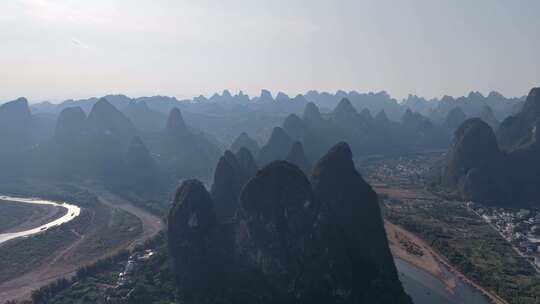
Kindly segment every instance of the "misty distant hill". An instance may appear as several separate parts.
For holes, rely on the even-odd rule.
[[[201,96],[183,100],[167,96],[157,96],[133,98],[123,95],[107,95],[103,97],[132,120],[136,127],[144,131],[155,131],[163,127],[167,116],[171,109],[176,108],[181,110],[186,121],[193,127],[213,136],[224,149],[242,132],[248,131],[260,144],[269,137],[272,130],[289,114],[302,114],[307,103],[312,102],[320,108],[323,116],[329,117],[332,109],[336,108],[341,100],[345,98],[359,111],[365,109],[373,115],[383,111],[390,121],[400,122],[407,109],[422,114],[436,124],[444,123],[447,115],[457,107],[468,117],[483,117],[489,115],[490,124],[495,126],[510,115],[517,113],[523,104],[524,98],[507,98],[496,92],[492,92],[487,96],[472,91],[468,96],[457,97],[445,96],[439,99],[426,99],[412,94],[400,101],[383,91],[375,93],[360,93],[356,91],[347,92],[342,90],[332,93],[313,90],[291,97],[281,91],[274,95],[264,88],[258,96],[249,96],[240,91],[236,95],[225,89],[221,94],[216,93],[209,97]],[[31,105],[32,113],[50,119],[56,117],[64,108],[78,106],[87,114],[100,98],[94,97],[89,99],[67,100],[58,104],[43,102]]]

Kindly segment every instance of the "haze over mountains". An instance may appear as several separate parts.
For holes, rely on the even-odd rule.
[[[1,106],[1,113],[10,118],[1,121],[6,124],[1,139],[7,144],[3,146],[0,164],[3,170],[0,177],[10,178],[31,176],[59,179],[85,179],[90,178],[103,180],[109,186],[122,188],[131,183],[139,184],[148,179],[159,177],[153,184],[194,176],[204,176],[214,168],[214,163],[220,153],[219,149],[201,133],[188,128],[184,122],[179,109],[171,109],[166,126],[153,132],[144,132],[134,126],[130,119],[116,108],[107,99],[102,98],[93,104],[88,115],[79,107],[67,107],[60,112],[52,135],[40,139],[35,133],[35,116],[31,115],[26,101],[21,99]],[[149,183],[143,189],[151,188]]]
[[[281,91],[274,96],[267,90],[262,90],[260,96],[250,97],[241,92],[233,95],[227,89],[221,94],[215,94],[209,98],[201,96],[188,100],[178,100],[173,97],[160,96],[132,98],[122,95],[108,95],[104,97],[131,120],[135,126],[142,130],[158,130],[164,126],[167,115],[172,108],[177,107],[181,110],[188,124],[219,138],[223,137],[230,141],[243,131],[248,130],[259,140],[268,136],[272,126],[278,125],[276,116],[285,116],[292,113],[300,115],[309,101],[319,106],[322,113],[328,113],[337,106],[343,98],[347,98],[360,113],[365,108],[374,116],[383,109],[390,120],[399,121],[408,108],[429,118],[435,123],[442,123],[450,111],[457,107],[461,108],[468,117],[483,116],[487,106],[497,121],[501,121],[510,114],[514,114],[521,106],[524,98],[507,98],[496,92],[491,92],[487,97],[477,92],[472,92],[467,96],[456,98],[445,96],[440,99],[427,99],[412,95],[399,102],[385,92],[373,93],[364,93],[339,91],[332,93],[313,91],[292,98]],[[46,102],[31,105],[33,113],[42,117],[54,119],[65,107],[80,106],[87,114],[99,97],[81,100],[68,100],[56,105]]]
[[[148,211],[153,209],[152,202],[163,201],[177,188],[168,217],[167,252],[164,260],[172,263],[170,280],[183,303],[411,303],[400,282],[389,247],[377,195],[356,169],[355,160],[369,156],[396,155],[449,150],[444,169],[439,178],[440,185],[466,199],[501,205],[537,204],[540,169],[537,127],[540,120],[540,89],[532,89],[525,101],[505,98],[494,93],[485,98],[476,92],[459,99],[447,97],[432,102],[411,96],[400,104],[384,93],[366,94],[338,92],[334,94],[311,92],[291,99],[282,92],[275,97],[264,89],[260,96],[252,99],[243,94],[232,95],[226,91],[221,95],[185,101],[162,97],[132,99],[119,95],[80,101],[68,101],[59,105],[41,104],[30,106],[24,98],[0,105],[0,140],[7,144],[0,148],[0,181],[33,179],[67,183],[99,183],[108,190],[124,197],[136,197]]]
[[[481,117],[496,128],[502,119],[514,113],[524,103],[518,98],[506,98],[497,93],[490,93],[487,97],[474,93],[456,99],[446,96],[438,100],[426,100],[413,95],[399,103],[384,92],[364,94],[340,91],[334,94],[312,91],[292,98],[281,92],[274,97],[265,89],[259,96],[251,98],[241,92],[235,95],[226,90],[222,94],[179,101],[174,98],[158,96],[132,99],[122,95],[109,95],[99,99],[69,100],[59,104],[42,103],[31,105],[23,98],[0,105],[1,138],[5,144],[0,152],[4,155],[0,161],[4,175],[44,175],[57,177],[108,178],[108,184],[118,188],[128,181],[124,178],[138,162],[147,166],[154,164],[157,169],[149,170],[164,180],[172,181],[189,177],[198,176],[208,181],[222,151],[230,147],[236,153],[243,147],[249,150],[259,166],[263,166],[276,159],[289,160],[301,167],[304,172],[309,172],[310,168],[328,149],[338,142],[347,141],[356,156],[447,148],[454,132],[467,117]]]
[[[0,2],[0,235],[0,304],[540,304],[540,0],[505,1],[279,0],[238,1],[14,0]]]

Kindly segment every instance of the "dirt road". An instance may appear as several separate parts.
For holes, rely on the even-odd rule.
[[[164,226],[163,222],[157,217],[131,204],[124,199],[108,191],[102,187],[98,186],[78,185],[82,188],[85,188],[97,195],[100,201],[105,205],[113,209],[120,209],[136,217],[141,221],[142,227],[142,233],[138,234],[135,238],[128,240],[119,246],[103,252],[99,257],[88,260],[82,260],[75,263],[61,263],[64,259],[80,248],[88,237],[85,235],[79,235],[79,239],[53,257],[48,262],[41,266],[30,272],[0,284],[0,303],[12,299],[25,299],[29,298],[31,291],[53,282],[63,277],[69,277],[75,274],[76,270],[85,265],[92,263],[101,258],[109,256],[123,249],[128,249],[150,238],[158,233]]]
[[[111,208],[117,208],[127,212],[135,216],[141,220],[143,231],[137,238],[132,240],[129,246],[130,248],[137,244],[141,243],[155,235],[164,228],[164,222],[156,216],[130,203],[126,200],[101,187],[89,187],[88,190],[97,195],[100,201]]]

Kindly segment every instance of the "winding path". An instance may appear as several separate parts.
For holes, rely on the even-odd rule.
[[[141,220],[143,232],[136,238],[131,241],[128,247],[131,248],[135,245],[143,242],[157,234],[157,233],[163,229],[164,225],[163,221],[156,216],[132,204],[124,198],[114,194],[100,186],[85,186],[86,189],[98,196],[99,200],[104,204],[112,208],[117,208],[127,212],[135,216]]]
[[[56,267],[51,267],[51,263],[47,263],[30,272],[0,284],[0,303],[12,299],[28,299],[32,291],[57,280],[63,277],[69,277],[75,274],[77,269],[94,261],[82,261],[79,263],[62,268]],[[100,186],[84,184],[79,186],[98,196],[99,200],[105,205],[114,208],[120,209],[140,219],[142,226],[142,232],[135,238],[126,242],[124,245],[111,251],[103,252],[102,256],[97,259],[103,258],[123,249],[130,249],[152,237],[164,228],[164,222],[156,216],[142,209],[135,206],[124,199],[114,194]],[[65,256],[71,255],[84,240],[84,236],[79,236],[80,238],[74,242],[60,253],[54,260],[58,260]]]

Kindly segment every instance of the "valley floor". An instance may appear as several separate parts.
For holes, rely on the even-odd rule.
[[[124,249],[130,249],[156,235],[163,227],[162,221],[157,217],[133,205],[101,187],[85,185],[82,187],[98,197],[99,203],[94,207],[84,208],[81,220],[69,225],[63,225],[55,231],[44,233],[32,238],[13,240],[0,247],[0,266],[3,270],[0,279],[0,302],[10,299],[24,299],[29,297],[32,291],[64,277],[72,277],[79,268],[116,253]]]
[[[434,260],[458,275],[462,279],[486,294],[496,303],[540,303],[540,278],[528,262],[513,250],[512,246],[494,229],[476,214],[468,209],[466,203],[451,201],[433,194],[426,186],[428,182],[425,178],[427,171],[433,166],[438,155],[411,155],[402,157],[373,159],[363,162],[360,166],[361,172],[374,187],[381,200],[383,216],[391,224],[387,224],[387,232],[394,255],[440,278],[450,290],[453,284],[441,276],[441,271],[434,264]]]
[[[422,239],[406,230],[385,220],[385,227],[389,241],[390,248],[393,256],[427,272],[441,281],[445,285],[447,292],[454,295],[458,279],[470,286],[478,290],[494,304],[506,304],[507,302],[492,292],[482,287],[471,280],[450,264],[445,257],[436,252],[432,247],[427,244]],[[444,270],[447,269],[453,274],[448,276],[448,272]]]
[[[66,213],[67,209],[59,207],[44,205],[33,205],[16,202],[6,201],[0,201],[0,233],[9,233],[22,231],[37,227],[61,217]]]

